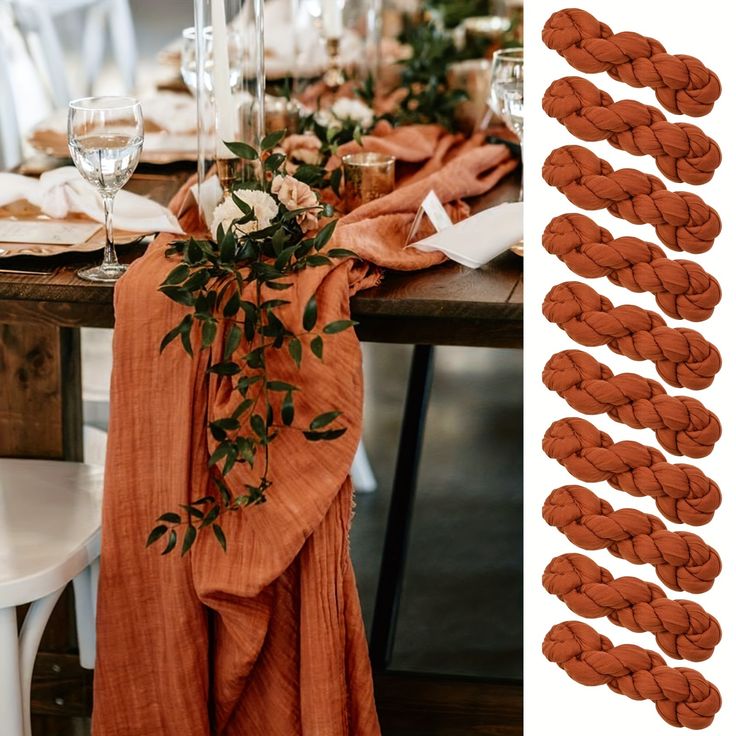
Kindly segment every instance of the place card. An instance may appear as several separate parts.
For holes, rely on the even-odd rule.
[[[74,245],[86,242],[101,229],[101,224],[93,222],[74,222],[43,220],[0,219],[0,243],[59,245]]]
[[[428,218],[436,232],[440,232],[445,229],[452,226],[452,221],[435,191],[431,189],[423,201],[415,217],[406,242],[407,246],[416,237],[421,225],[424,215]]]

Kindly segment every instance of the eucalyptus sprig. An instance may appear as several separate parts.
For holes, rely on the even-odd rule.
[[[328,337],[352,328],[356,323],[348,319],[321,323],[316,295],[307,300],[298,330],[287,327],[279,315],[290,303],[288,296],[300,271],[310,268],[332,265],[336,260],[357,256],[349,250],[328,247],[337,221],[331,221],[316,232],[304,232],[300,223],[308,211],[325,218],[333,216],[332,208],[315,198],[315,206],[291,209],[273,193],[268,180],[284,174],[285,156],[273,151],[284,136],[284,131],[264,137],[258,150],[244,143],[228,143],[229,149],[256,171],[262,166],[263,176],[230,195],[240,214],[225,227],[219,224],[215,239],[190,238],[172,243],[165,255],[177,262],[159,288],[162,293],[188,310],[181,321],[162,338],[161,351],[176,341],[193,357],[192,335],[198,331],[200,350],[207,352],[206,369],[209,380],[231,380],[240,400],[229,414],[210,421],[207,430],[215,445],[209,461],[213,493],[160,515],[146,542],[148,546],[164,539],[163,555],[179,546],[184,556],[202,532],[209,529],[225,551],[228,542],[220,521],[223,515],[264,503],[272,483],[269,472],[269,447],[283,431],[299,431],[310,442],[338,440],[348,429],[340,424],[341,410],[331,406],[312,417],[298,418],[294,398],[301,388],[273,371],[269,357],[274,350],[285,349],[297,370],[305,360],[324,360]],[[273,198],[277,213],[266,227],[259,227],[257,213],[245,199],[256,187]],[[246,468],[248,481],[236,489],[226,479],[235,467]],[[219,334],[223,351],[216,360],[212,349]]]

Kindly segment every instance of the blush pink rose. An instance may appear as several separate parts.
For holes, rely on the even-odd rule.
[[[289,175],[279,175],[273,178],[272,187],[272,192],[286,208],[291,211],[306,208],[317,208],[319,203],[316,193],[306,184]],[[297,215],[296,220],[304,232],[316,229],[318,220],[315,210],[311,209]]]

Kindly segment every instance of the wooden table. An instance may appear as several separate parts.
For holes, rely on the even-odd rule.
[[[371,652],[380,696],[384,681],[388,703],[393,702],[390,694],[403,689],[395,673],[388,672],[403,577],[427,405],[430,397],[433,346],[522,347],[523,284],[522,259],[508,252],[476,272],[451,263],[416,273],[388,273],[380,286],[358,294],[351,300],[351,316],[359,322],[358,336],[365,341],[411,344],[415,346],[408,390],[371,640]],[[114,327],[113,286],[82,281],[74,274],[81,264],[90,262],[89,254],[71,263],[67,260],[51,274],[0,274],[0,456],[82,460],[82,424],[80,327]],[[37,667],[36,712],[69,714],[69,699],[79,698],[83,677],[71,658],[58,651],[64,648],[66,622],[49,629]],[[521,734],[521,683],[500,683],[486,691],[474,682],[459,697],[478,703],[479,720],[472,732],[480,734]],[[190,169],[174,167],[137,171],[128,188],[165,204],[190,173]],[[411,680],[403,686],[413,696],[415,712],[429,714],[443,700],[442,687],[435,680],[427,690],[427,703],[422,703],[421,686]],[[516,198],[520,179],[511,175],[475,206],[479,209]],[[146,247],[136,246],[121,254],[121,261],[140,257]],[[445,699],[451,712],[457,695],[453,685],[448,685]],[[57,694],[71,667],[74,672],[63,697]],[[77,702],[76,710],[83,713],[88,704]],[[421,733],[431,734],[429,717]]]

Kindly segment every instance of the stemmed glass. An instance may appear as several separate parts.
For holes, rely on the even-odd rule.
[[[187,27],[182,32],[182,44],[180,70],[182,78],[191,94],[196,97],[197,81],[196,50],[196,31],[194,27]],[[245,52],[242,35],[238,30],[228,29],[228,54],[230,62],[230,73],[229,80],[232,90],[236,89],[240,81],[241,67],[241,59]],[[204,83],[209,101],[212,102],[214,94],[213,69],[214,65],[213,52],[213,34],[211,25],[204,28],[204,48],[205,52],[204,75]]]
[[[128,182],[139,162],[144,137],[142,109],[137,99],[126,97],[91,97],[76,100],[69,103],[68,124],[68,144],[73,162],[83,177],[96,188],[102,197],[104,208],[106,241],[102,265],[79,270],[78,276],[86,280],[98,282],[114,282],[126,272],[127,266],[118,262],[114,247],[112,219],[114,196]]]
[[[523,116],[524,98],[524,69],[523,48],[500,49],[494,53],[492,61],[490,105],[493,110],[517,136],[521,147],[523,164],[523,146],[524,120]],[[520,190],[519,201],[523,200],[523,190]]]

